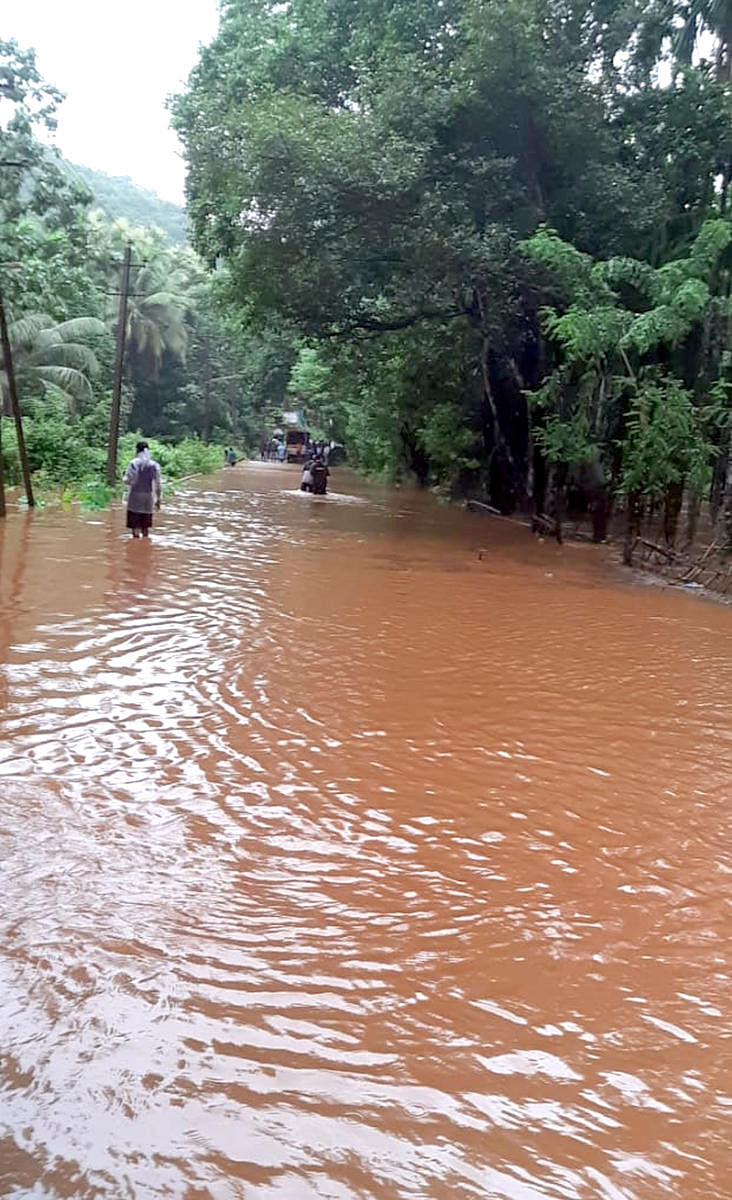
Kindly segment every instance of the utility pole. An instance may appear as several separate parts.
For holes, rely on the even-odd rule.
[[[28,506],[34,507],[34,499],[27,456],[13,363],[2,293],[0,291],[0,343],[2,347],[3,359],[8,385],[8,389],[16,430],[18,451]],[[4,499],[1,510],[0,515],[4,515]]]
[[[116,336],[116,352],[109,432],[107,467],[107,482],[110,487],[114,487],[117,481],[117,456],[119,433],[121,394],[125,346],[127,306],[129,291],[132,245],[128,242],[123,262],[118,321]]]

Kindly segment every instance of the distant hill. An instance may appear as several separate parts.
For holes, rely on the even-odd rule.
[[[187,221],[185,211],[182,207],[160,198],[154,193],[138,186],[129,177],[112,177],[104,172],[71,163],[71,172],[76,179],[84,182],[94,196],[95,204],[112,220],[124,218],[134,225],[158,227],[164,231],[173,244],[184,244],[187,240]]]

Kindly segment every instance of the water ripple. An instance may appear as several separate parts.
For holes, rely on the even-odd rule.
[[[730,862],[727,807],[732,769],[730,613],[681,596],[613,587],[595,549],[533,545],[507,525],[480,525],[419,495],[359,484],[345,472],[325,504],[296,492],[296,472],[265,465],[238,468],[170,500],[150,547],[127,542],[119,511],[93,518],[51,511],[10,518],[0,534],[0,946],[0,1195],[12,1197],[146,1198],[495,1197],[501,1200],[720,1200],[727,1195]]]

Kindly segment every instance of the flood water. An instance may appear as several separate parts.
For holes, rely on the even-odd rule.
[[[245,465],[195,485],[165,503],[151,546],[127,540],[123,511],[11,513],[0,534],[0,1188],[1,1197],[212,1200],[498,1197],[502,1200],[711,1200],[732,1195],[730,1150],[729,801],[732,790],[732,611],[677,592],[629,585],[612,574],[604,548],[537,543],[518,527],[438,506],[429,496],[378,488],[336,471],[326,500],[299,494],[297,468]]]

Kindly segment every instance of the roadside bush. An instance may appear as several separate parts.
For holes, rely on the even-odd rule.
[[[436,405],[421,425],[418,430],[432,470],[441,479],[452,485],[461,472],[467,470],[475,470],[481,465],[473,453],[476,440],[475,433],[470,427],[465,416],[456,405],[447,402]]]
[[[210,445],[193,438],[188,438],[169,449],[170,453],[170,463],[168,470],[171,476],[179,478],[187,475],[212,473],[217,470],[223,465],[224,457],[224,446]]]
[[[104,449],[87,444],[79,421],[70,417],[63,402],[50,395],[43,400],[35,400],[24,417],[23,426],[30,470],[39,487],[62,486],[103,472],[106,457]],[[7,486],[18,486],[22,480],[14,421],[5,418],[2,429],[3,453]]]
[[[224,446],[205,443],[196,438],[187,438],[175,445],[171,445],[154,438],[146,438],[150,448],[150,453],[160,464],[163,474],[172,479],[179,479],[188,475],[212,473],[222,467],[224,462]],[[120,441],[120,469],[123,470],[135,454],[135,445],[138,440],[143,440],[143,436],[138,432],[126,434]]]
[[[5,486],[10,487],[20,485],[22,478],[14,423],[11,419],[0,417],[0,434],[2,441],[2,455]]]
[[[113,495],[113,491],[100,479],[83,480],[76,490],[83,507],[93,509],[103,509],[108,505]]]
[[[47,399],[35,402],[24,418],[24,430],[29,462],[35,489],[39,492],[60,490],[66,502],[79,501],[87,508],[104,508],[116,492],[105,483],[106,449],[103,444],[89,445],[85,438],[84,419],[71,418],[61,406]],[[199,438],[186,438],[175,446],[155,439],[148,439],[152,455],[159,461],[164,476],[170,481],[197,474],[210,474],[224,465],[224,445],[203,443]],[[2,455],[6,487],[19,487],[22,482],[15,427],[12,418],[2,418]],[[143,436],[134,432],[125,434],[120,440],[119,453],[120,476],[135,454],[135,444]],[[104,418],[104,410],[101,405],[93,417],[100,425]]]
[[[32,473],[43,471],[49,481],[62,485],[96,475],[103,470],[106,456],[103,450],[89,446],[79,440],[73,427],[67,423],[65,428],[54,421],[30,420],[24,423],[24,428],[29,464]]]

